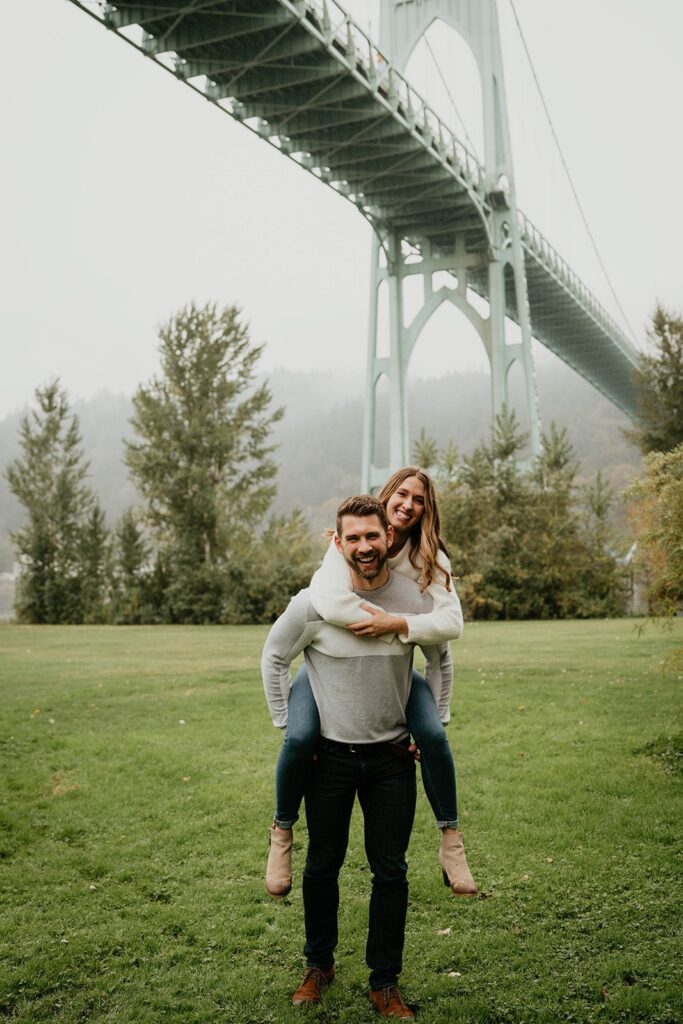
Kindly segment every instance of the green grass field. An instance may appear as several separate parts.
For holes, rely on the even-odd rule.
[[[270,725],[258,672],[263,627],[0,627],[2,791],[2,953],[0,1014],[13,1021],[209,1024],[213,1022],[371,1021],[364,950],[369,883],[357,813],[343,876],[338,980],[319,1009],[294,1009],[287,1003],[302,974],[303,921],[300,882],[307,836],[303,820],[295,835],[295,887],[286,902],[271,901],[262,882],[272,804],[272,774],[281,735]],[[409,856],[411,888],[403,992],[425,1022],[677,1022],[683,1020],[681,976],[681,676],[663,671],[663,662],[683,636],[680,622],[672,635],[650,627],[639,637],[631,621],[473,624],[454,648],[456,672],[450,740],[456,756],[462,821],[470,863],[483,893],[478,900],[455,900],[443,886],[437,860],[438,835],[421,791]]]

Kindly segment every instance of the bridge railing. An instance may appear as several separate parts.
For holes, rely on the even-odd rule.
[[[321,28],[323,42],[341,52],[349,63],[360,66],[367,81],[376,93],[380,93],[403,118],[410,129],[417,131],[428,144],[432,143],[439,156],[446,160],[476,188],[483,191],[484,170],[477,158],[439,117],[417,90],[410,84],[366,33],[335,0],[279,0],[283,5],[300,18],[302,9],[312,12]]]
[[[393,65],[367,34],[336,0],[277,0],[280,4],[341,59],[395,113],[411,132],[416,133],[444,165],[448,167],[475,192],[482,207],[486,207],[485,172],[477,157],[456,136],[452,130],[432,109],[421,95]],[[606,331],[633,365],[638,362],[638,354],[618,325],[544,236],[523,213],[517,212],[524,245]],[[163,51],[156,41],[140,30],[141,40],[133,30],[141,27],[127,25],[116,29],[128,41],[163,65],[209,99],[240,119],[240,104],[235,98],[231,105],[227,96],[215,96],[216,84],[204,75],[187,75],[184,58],[172,51]],[[106,0],[71,0],[74,4],[112,27],[110,13],[113,6]],[[256,130],[272,143],[274,138],[260,126]],[[360,202],[356,203],[363,211],[369,210]],[[347,188],[337,188],[347,194]]]
[[[638,363],[638,354],[614,319],[606,311],[597,299],[540,231],[522,212],[517,211],[524,244],[539,260],[585,308],[590,314],[609,334],[614,342],[634,366]]]

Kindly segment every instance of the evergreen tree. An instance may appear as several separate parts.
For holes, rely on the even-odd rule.
[[[109,597],[109,575],[110,541],[109,532],[106,526],[105,515],[98,501],[94,500],[84,524],[80,552],[81,599],[83,621],[89,623],[102,623],[107,621],[107,608]]]
[[[319,564],[323,553],[313,543],[308,523],[301,510],[295,509],[290,516],[272,517],[262,535],[249,546],[241,550],[238,557],[233,559],[229,569],[230,585],[227,589],[224,615],[225,621],[271,623],[284,611],[292,595],[309,584],[311,576]]]
[[[525,617],[525,603],[528,598],[525,536],[527,527],[529,508],[528,483],[520,465],[522,453],[527,443],[527,434],[521,431],[514,412],[505,407],[495,418],[490,444],[481,446],[465,464],[464,480],[469,488],[471,500],[465,514],[472,516],[475,538],[470,557],[470,571],[486,583],[484,591],[479,593],[480,611],[488,617],[516,618]]]
[[[153,621],[153,614],[149,605],[149,587],[151,575],[149,566],[150,556],[150,546],[145,540],[132,508],[124,512],[115,528],[112,547],[110,577],[111,601],[112,605],[111,612],[112,621],[124,624],[137,624]]]
[[[207,622],[220,619],[230,551],[239,552],[255,531],[273,499],[276,468],[269,439],[272,424],[282,416],[282,410],[270,411],[271,396],[267,385],[254,386],[254,371],[263,347],[253,345],[235,307],[218,310],[214,303],[200,307],[190,304],[160,329],[161,375],[136,391],[132,421],[138,439],[126,443],[126,462],[146,504],[145,513],[155,539],[168,583],[164,600],[170,621]]]
[[[653,451],[668,452],[683,442],[683,319],[668,312],[658,305],[653,315],[648,337],[654,346],[654,353],[641,355],[639,371],[636,377],[639,401],[639,422],[635,429],[624,432],[625,436],[639,447],[643,454]]]
[[[630,503],[629,509],[631,521],[637,536],[637,562],[647,577],[651,614],[672,618],[677,612],[683,599],[683,442],[668,453],[653,452],[646,457],[644,476],[633,483],[626,493]]]
[[[67,396],[56,380],[35,392],[37,408],[22,420],[20,431],[21,456],[9,463],[5,472],[11,489],[25,509],[27,523],[12,535],[21,566],[15,605],[18,618],[23,621],[38,623],[82,622],[84,614],[83,591],[84,568],[83,557],[83,534],[95,503],[92,493],[85,483],[88,467],[83,455],[77,417],[70,414]]]
[[[413,450],[413,456],[417,465],[428,471],[437,463],[439,453],[437,444],[435,440],[427,435],[423,427],[418,438],[414,443]]]
[[[522,469],[521,454],[527,441],[511,411],[504,409],[496,420],[490,444],[482,444],[457,467],[452,446],[441,456],[435,473],[442,526],[459,589],[470,618],[546,618],[617,613],[623,609],[623,590],[616,561],[607,548],[607,521],[610,503],[601,477],[589,494],[590,527],[585,528],[574,485],[578,462],[565,430],[558,429],[554,423],[542,438],[542,451],[529,470]]]
[[[528,615],[539,618],[556,618],[576,614],[576,584],[579,562],[579,521],[575,502],[574,483],[578,463],[565,429],[559,429],[553,421],[549,432],[542,435],[542,448],[530,471],[530,484],[529,513],[525,520],[525,559],[528,571],[527,588]]]
[[[601,471],[598,471],[595,481],[582,489],[581,547],[579,551],[579,587],[578,610],[583,617],[599,617],[620,615],[624,612],[628,589],[627,571],[614,557],[610,517],[613,500],[613,493]]]

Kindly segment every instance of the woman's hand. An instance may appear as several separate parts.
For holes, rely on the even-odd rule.
[[[346,628],[358,636],[377,637],[390,633],[399,633],[407,636],[408,630],[407,620],[403,617],[390,614],[362,603],[362,608],[369,613],[372,617],[356,623],[349,624]]]

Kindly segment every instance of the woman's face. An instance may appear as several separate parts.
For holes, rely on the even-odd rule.
[[[388,519],[391,526],[400,533],[408,531],[421,519],[424,512],[425,499],[424,484],[415,476],[409,476],[402,482],[388,500],[386,508]]]

